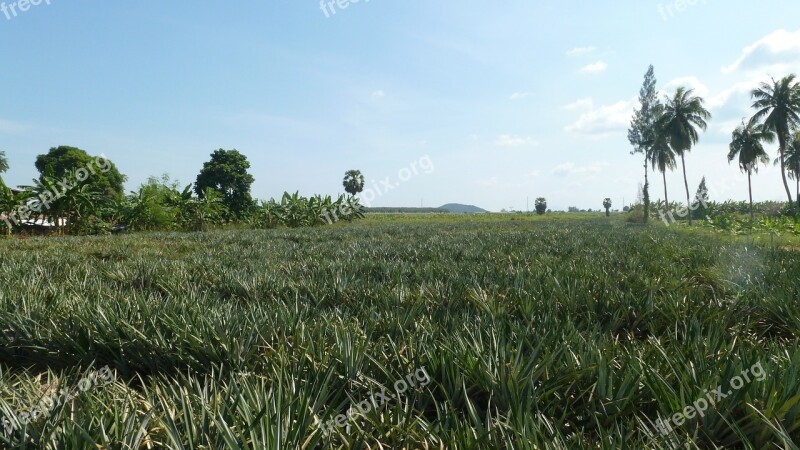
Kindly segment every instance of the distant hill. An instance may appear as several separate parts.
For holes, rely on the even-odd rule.
[[[488,213],[488,211],[478,207],[471,205],[466,205],[460,204],[452,203],[441,206],[439,209],[445,210],[451,213]]]

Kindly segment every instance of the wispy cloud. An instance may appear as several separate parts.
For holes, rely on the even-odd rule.
[[[579,47],[573,48],[573,49],[566,52],[567,57],[568,56],[579,56],[588,54],[593,53],[596,49],[596,47],[592,46],[589,46],[585,47]]]
[[[372,98],[382,98],[386,96],[386,93],[382,90],[377,90],[372,93]]]
[[[594,74],[604,72],[608,68],[608,64],[603,61],[597,61],[597,62],[587,65],[578,70],[582,73]]]
[[[589,110],[593,108],[594,104],[592,98],[584,98],[576,101],[572,103],[562,106],[561,109],[568,111],[578,111]]]
[[[595,137],[603,137],[627,130],[636,105],[638,105],[638,99],[634,98],[627,101],[622,101],[609,105],[593,108],[581,114],[577,121],[564,128],[568,132],[589,135]]]
[[[526,98],[532,95],[530,92],[515,92],[508,98],[511,100],[521,100]]]
[[[552,171],[552,175],[562,176],[592,174],[600,173],[603,169],[609,165],[607,162],[595,162],[585,166],[577,166],[575,163],[569,162],[568,163],[558,164]]]
[[[529,137],[521,137],[504,134],[499,136],[495,143],[495,145],[502,147],[510,147],[531,146],[535,146],[539,143],[534,139]]]
[[[0,133],[22,133],[30,130],[33,128],[30,125],[12,121],[0,119]]]

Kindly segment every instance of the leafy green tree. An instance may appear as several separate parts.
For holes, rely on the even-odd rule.
[[[350,170],[345,173],[343,181],[343,186],[345,189],[345,191],[351,195],[356,195],[363,191],[365,184],[365,180],[363,174],[358,170]]]
[[[775,139],[775,134],[765,126],[751,121],[748,123],[743,122],[732,134],[732,139],[729,146],[728,161],[730,163],[738,156],[739,167],[743,172],[747,173],[748,181],[751,223],[754,219],[753,202],[751,177],[753,172],[758,173],[758,162],[765,164],[769,162],[769,157],[762,143],[772,143]]]
[[[545,198],[541,197],[535,200],[535,209],[538,215],[543,215],[546,213],[547,207],[547,202]]]
[[[655,87],[657,82],[654,72],[654,67],[650,65],[644,77],[644,81],[639,96],[640,108],[635,110],[628,134],[629,141],[634,148],[631,154],[642,154],[644,158],[645,182],[643,189],[644,211],[644,222],[648,222],[650,205],[648,170],[648,164],[651,158],[652,148],[656,138],[656,131],[657,113],[660,108]]]
[[[8,161],[6,155],[4,151],[0,151],[0,175],[1,175],[9,170],[9,166]],[[4,182],[3,181],[2,176],[0,176],[0,186],[4,186]]]
[[[603,205],[606,211],[606,215],[607,217],[610,216],[610,209],[612,206],[612,202],[611,198],[605,198],[603,202]]]
[[[796,76],[792,74],[777,81],[773,79],[772,84],[762,83],[759,88],[752,91],[751,95],[754,100],[752,107],[757,110],[752,120],[758,122],[762,122],[766,129],[774,132],[778,138],[782,180],[785,188],[789,204],[793,204],[791,194],[787,180],[785,154],[791,139],[791,129],[800,124],[800,83],[795,81]],[[797,202],[800,207],[800,195]]]
[[[667,97],[660,118],[657,123],[658,132],[663,133],[664,137],[668,139],[673,151],[681,157],[686,192],[687,208],[690,204],[688,181],[686,176],[685,155],[699,140],[697,129],[707,130],[707,120],[711,119],[711,114],[704,108],[704,101],[701,97],[693,96],[693,90],[679,87],[672,98]],[[692,218],[689,214],[689,224],[693,223]]]
[[[74,177],[78,174],[87,176],[81,183],[90,186],[94,192],[101,193],[111,199],[121,200],[124,194],[124,189],[123,185],[126,180],[126,176],[120,173],[114,163],[103,157],[95,157],[90,155],[85,151],[76,147],[62,146],[51,148],[47,154],[38,156],[36,160],[35,165],[40,174],[40,181],[47,177],[61,180],[65,177]]]
[[[228,150],[220,149],[211,154],[211,160],[205,163],[196,181],[194,188],[195,192],[199,198],[203,199],[207,188],[211,188],[221,195],[225,206],[231,218],[238,219],[247,215],[256,205],[251,196],[251,188],[254,178],[248,171],[251,166],[245,155],[236,150]]]

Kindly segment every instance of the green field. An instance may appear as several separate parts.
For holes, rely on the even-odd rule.
[[[597,215],[563,215],[543,219],[526,216],[375,216],[359,222],[319,228],[137,234],[115,236],[14,239],[0,239],[0,415],[11,419],[0,427],[0,442],[10,448],[209,449],[380,448],[498,449],[797,448],[800,438],[800,253],[790,245],[659,225],[641,226]],[[748,380],[702,412],[661,433],[653,423],[679,414],[750,370]],[[19,418],[60,389],[73,389],[74,399],[51,405],[34,421]],[[107,365],[116,381],[79,392],[83,381]],[[364,414],[343,415],[370,400],[379,400]]]

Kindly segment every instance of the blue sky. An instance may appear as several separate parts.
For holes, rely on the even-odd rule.
[[[126,188],[131,191],[149,176],[167,173],[188,185],[215,148],[237,149],[248,156],[256,180],[252,193],[259,198],[279,197],[284,191],[329,194],[341,192],[341,177],[347,169],[362,169],[370,186],[394,185],[369,203],[373,206],[437,206],[450,202],[470,203],[492,210],[526,208],[526,198],[547,197],[551,209],[600,208],[604,197],[611,197],[617,206],[632,200],[643,177],[640,158],[631,156],[625,132],[647,64],[654,64],[661,89],[668,92],[680,84],[693,87],[706,98],[715,118],[686,162],[691,190],[706,175],[713,200],[747,198],[746,178],[725,159],[731,130],[749,111],[749,91],[761,80],[800,72],[800,4],[795,0],[753,1],[733,0],[588,2],[584,0],[483,2],[362,0],[343,9],[334,4],[325,14],[315,0],[132,2],[46,1],[23,12],[6,0],[8,15],[0,11],[0,87],[0,150],[7,152],[12,168],[4,177],[9,185],[27,184],[35,177],[34,158],[56,145],[70,145],[110,157],[129,178]],[[778,171],[770,166],[753,179],[755,199],[785,200]],[[683,180],[678,170],[667,177],[671,199],[682,198]],[[653,182],[653,197],[664,197],[659,176]]]

